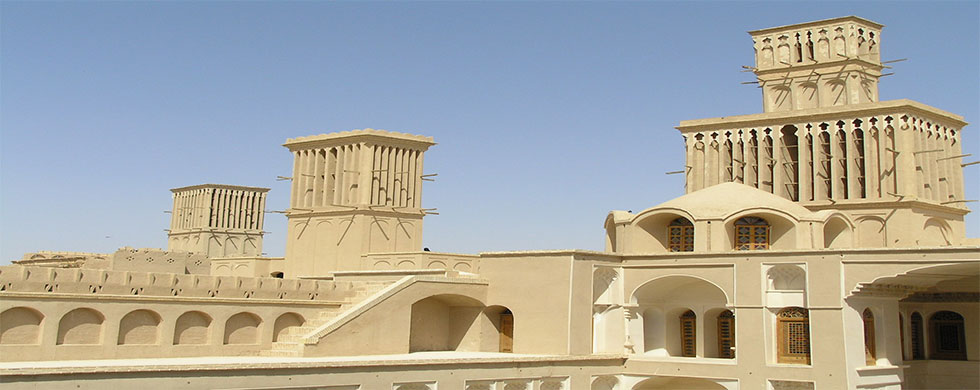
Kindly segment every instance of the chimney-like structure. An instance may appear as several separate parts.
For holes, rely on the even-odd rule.
[[[423,209],[421,203],[424,153],[434,143],[431,137],[368,129],[288,139],[285,145],[294,155],[290,208],[287,212],[288,226],[285,273],[287,277],[325,276],[335,271],[362,269],[360,262],[362,254],[421,250]]]
[[[262,251],[264,212],[268,188],[263,188],[209,184],[205,184],[173,189],[173,208],[170,229],[168,235],[168,251],[188,251],[203,254],[210,258],[229,257],[260,256]]]

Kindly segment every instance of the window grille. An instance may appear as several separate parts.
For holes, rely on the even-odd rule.
[[[806,309],[795,307],[782,309],[777,315],[778,323],[778,345],[777,362],[782,363],[805,364],[810,364],[810,343],[808,313]]]
[[[912,360],[920,360],[925,359],[923,344],[923,321],[922,317],[918,312],[914,312],[910,317],[911,348]]]
[[[966,360],[966,348],[964,326],[964,319],[960,314],[950,311],[941,311],[934,314],[930,320],[930,324],[932,339],[932,354],[931,358],[943,360]]]

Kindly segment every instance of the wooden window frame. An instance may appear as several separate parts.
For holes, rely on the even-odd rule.
[[[804,364],[809,365],[811,362],[809,321],[807,309],[796,307],[790,307],[780,310],[777,314],[777,363],[798,364]],[[802,336],[805,340],[805,352],[799,353],[791,351],[791,345],[793,335],[793,331],[799,332],[797,336]]]
[[[514,320],[512,312],[506,309],[499,314],[499,324],[500,328],[499,333],[499,352],[504,353],[513,353]]]
[[[873,366],[877,364],[877,354],[875,342],[875,324],[874,315],[870,309],[871,308],[866,308],[862,313],[863,328],[864,334],[864,344],[866,364],[868,366]]]
[[[697,357],[697,315],[691,310],[687,310],[686,312],[679,316],[680,328],[679,328],[681,340],[681,357]]]
[[[734,250],[766,250],[770,248],[771,230],[771,226],[767,220],[759,217],[749,216],[737,219],[734,224]]]
[[[719,357],[722,358],[731,359],[735,358],[735,318],[734,313],[730,310],[726,310],[719,314],[717,320]]]
[[[678,217],[670,222],[667,227],[668,239],[668,251],[673,252],[692,252],[694,249],[694,224],[686,218],[682,217]]]

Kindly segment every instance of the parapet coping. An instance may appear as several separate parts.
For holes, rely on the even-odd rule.
[[[298,145],[326,141],[345,140],[351,138],[372,138],[391,139],[423,144],[426,146],[436,145],[432,137],[377,129],[366,128],[340,132],[328,133],[292,138],[288,138],[283,145],[288,148]]]
[[[376,256],[385,256],[408,255],[431,255],[444,256],[467,257],[477,258],[481,256],[477,254],[467,254],[446,252],[424,251],[403,251],[399,252],[372,252],[360,255],[363,257]]]
[[[215,189],[244,190],[245,191],[264,192],[263,193],[270,191],[270,188],[256,187],[234,185],[218,184],[200,184],[183,187],[174,188],[169,191],[176,193],[180,192],[192,190],[212,188]]]
[[[840,119],[840,116],[845,114],[849,116],[879,113],[886,110],[905,109],[927,115],[936,115],[958,127],[963,127],[967,125],[963,117],[910,99],[892,100],[848,105],[762,113],[681,121],[675,129],[685,132],[690,132],[717,129],[732,129],[757,125],[771,125],[773,121],[787,122],[786,124],[805,122],[812,122],[829,119]]]
[[[626,355],[545,355],[478,352],[426,352],[420,353],[393,355],[368,355],[344,357],[215,357],[125,359],[70,361],[33,361],[0,363],[0,376],[68,375],[87,374],[156,372],[190,372],[234,370],[340,368],[442,365],[520,363],[580,362],[593,361],[626,361]]]
[[[958,245],[956,246],[864,248],[813,248],[756,250],[752,251],[740,251],[732,250],[717,252],[662,252],[632,253],[610,252],[576,249],[481,252],[481,257],[543,257],[566,256],[593,256],[621,260],[633,260],[640,258],[660,259],[673,260],[678,258],[717,257],[754,257],[761,256],[765,257],[806,254],[827,256],[853,254],[906,253],[969,253],[974,252],[980,255],[980,245]]]
[[[22,299],[41,300],[51,299],[56,300],[77,300],[82,299],[88,301],[159,301],[171,303],[196,303],[250,305],[328,306],[339,307],[347,302],[339,300],[280,299],[256,298],[204,297],[184,296],[149,295],[128,295],[81,293],[31,292],[2,291],[0,297],[5,299],[18,298]]]
[[[797,29],[806,27],[822,25],[848,21],[852,21],[869,25],[880,30],[886,25],[853,15],[848,16],[845,16],[795,24],[785,25],[755,30],[748,31],[749,34],[754,36],[789,29]]]

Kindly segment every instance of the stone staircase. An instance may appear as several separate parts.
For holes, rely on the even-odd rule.
[[[301,326],[287,328],[272,345],[271,349],[260,351],[258,356],[277,357],[299,357],[303,356],[304,341],[319,328],[359,303],[370,297],[391,284],[391,282],[361,282],[364,284],[357,287],[354,295],[346,299],[344,303],[338,307],[325,309],[319,312],[317,317],[306,319],[305,323]]]

